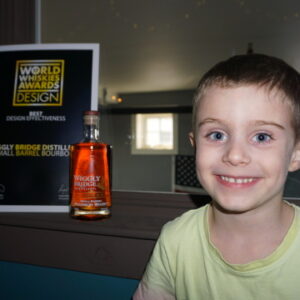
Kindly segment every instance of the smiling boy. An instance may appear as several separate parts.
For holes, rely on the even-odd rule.
[[[283,192],[287,174],[300,168],[300,75],[283,61],[264,55],[255,54],[236,56],[218,64],[203,76],[195,93],[193,116],[193,132],[190,136],[191,142],[195,148],[197,177],[213,200],[209,205],[187,212],[164,226],[142,280],[133,298],[137,300],[184,299],[188,300],[231,299],[273,299],[299,299],[300,291],[299,277],[300,273],[300,208],[283,201]]]

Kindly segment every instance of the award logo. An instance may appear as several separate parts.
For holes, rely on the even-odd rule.
[[[63,98],[64,68],[64,60],[17,60],[16,65],[15,80],[13,102],[13,106],[62,106]]]

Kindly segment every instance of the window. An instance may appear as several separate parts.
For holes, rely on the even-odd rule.
[[[177,154],[177,115],[170,113],[150,113],[148,114],[136,114],[132,116],[132,127],[133,131],[132,148],[132,154]]]

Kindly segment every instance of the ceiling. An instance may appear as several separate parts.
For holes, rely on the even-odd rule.
[[[300,0],[139,0],[42,0],[42,43],[100,43],[100,98],[104,87],[109,94],[194,89],[201,75],[214,64],[220,60],[235,54],[245,53],[249,42],[253,43],[255,52],[265,53],[283,58],[295,67],[300,70]]]

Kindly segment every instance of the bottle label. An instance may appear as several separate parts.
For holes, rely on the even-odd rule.
[[[104,153],[102,148],[97,148],[94,146],[87,146],[84,145],[71,148],[72,165],[71,178],[71,205],[74,207],[80,207],[86,209],[94,209],[103,207],[107,207],[111,206],[109,179],[109,172],[106,153]]]
[[[76,206],[105,206],[106,203],[103,203],[104,191],[103,176],[89,176],[73,175],[73,192],[76,197],[81,200],[76,202]]]
[[[101,176],[88,176],[74,175],[74,189],[78,191],[84,191],[95,190],[95,192],[98,186],[100,189],[100,182]]]

